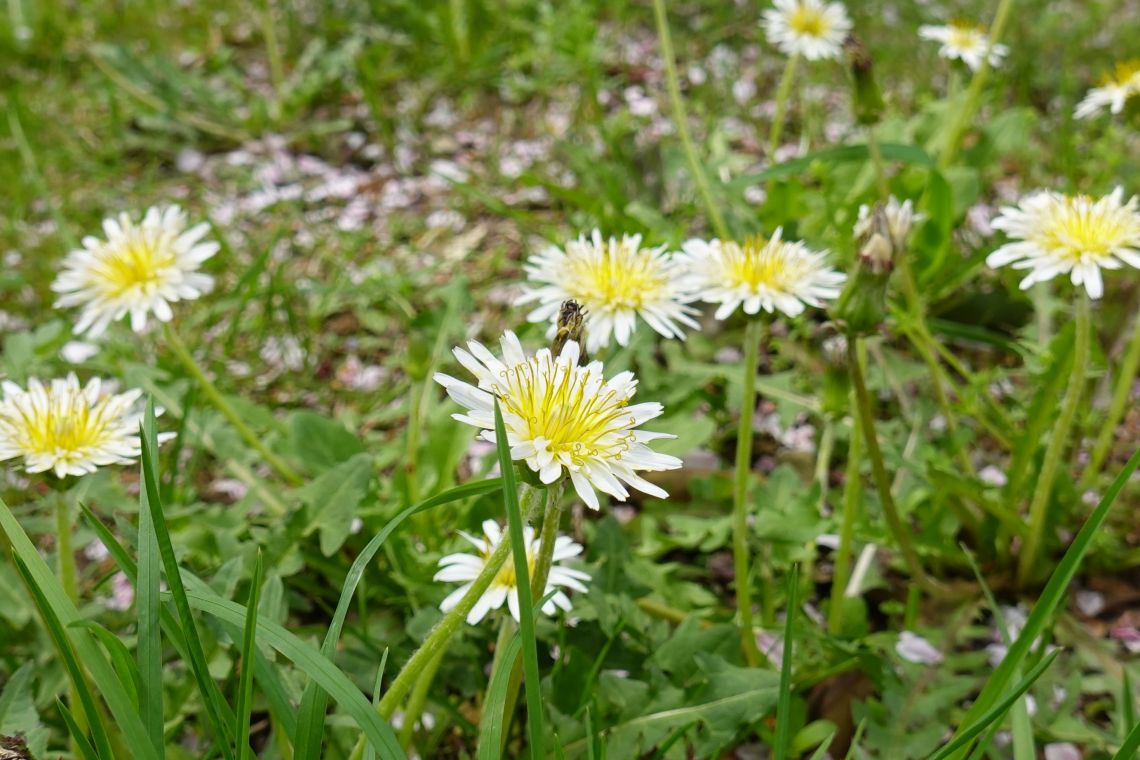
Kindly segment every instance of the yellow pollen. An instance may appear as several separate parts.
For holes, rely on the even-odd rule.
[[[772,246],[769,240],[760,236],[755,236],[746,239],[740,247],[740,255],[728,257],[729,275],[732,281],[745,285],[752,290],[763,287],[785,290],[786,284],[797,282],[806,272],[806,267],[799,257],[788,257],[786,247],[781,241]]]
[[[137,290],[148,290],[163,281],[163,271],[175,264],[177,260],[175,255],[167,246],[159,245],[158,241],[135,238],[122,247],[107,252],[94,269],[101,289],[108,298],[120,297]]]
[[[656,301],[659,291],[668,284],[659,269],[657,261],[647,253],[623,251],[616,241],[606,242],[606,249],[599,260],[593,257],[575,257],[569,261],[569,281],[566,285],[572,297],[586,304],[620,308],[638,309],[648,302]]]
[[[1102,83],[1106,85],[1115,85],[1124,86],[1131,83],[1135,86],[1140,87],[1140,59],[1133,59],[1126,61],[1117,63],[1113,72],[1105,74],[1102,78]]]
[[[527,422],[529,440],[541,437],[548,441],[549,450],[556,456],[568,456],[576,465],[598,456],[619,459],[634,440],[634,433],[629,429],[636,421],[623,410],[629,402],[612,390],[597,387],[596,376],[593,384],[588,383],[591,376],[583,368],[570,369],[565,364],[543,365],[535,358],[506,370],[496,390],[504,409]]]
[[[1041,236],[1046,247],[1078,262],[1086,255],[1097,256],[1110,256],[1130,231],[1125,216],[1102,212],[1094,208],[1095,200],[1088,196],[1081,195],[1073,197],[1066,197],[1052,221],[1041,230]]]
[[[950,36],[947,43],[951,46],[960,49],[970,49],[984,44],[983,39],[985,32],[984,28],[969,22],[954,21],[950,25]]]
[[[85,400],[79,399],[73,404],[65,404],[61,409],[52,404],[40,414],[32,417],[23,416],[23,439],[21,446],[28,451],[43,454],[79,453],[97,445],[105,438],[108,421],[104,415],[105,402],[101,402],[93,408],[88,407]]]
[[[503,565],[493,581],[493,585],[508,588],[508,589],[517,587],[517,578],[513,558],[509,557],[507,562]],[[527,549],[527,562],[528,576],[533,577],[534,572],[535,558],[531,550]],[[492,552],[483,552],[483,559],[488,561]],[[504,535],[501,540],[509,540],[508,536]]]
[[[817,9],[800,6],[793,12],[788,20],[789,28],[802,35],[816,37],[822,36],[827,31],[827,24],[823,13]]]

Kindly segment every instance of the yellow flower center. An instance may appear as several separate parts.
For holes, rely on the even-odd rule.
[[[629,429],[637,421],[623,411],[629,402],[612,389],[599,388],[599,378],[582,367],[569,368],[563,364],[542,364],[536,357],[506,370],[505,385],[501,382],[497,390],[504,409],[526,421],[529,439],[544,438],[554,456],[568,455],[573,462],[580,463],[587,458],[603,455],[619,458],[635,437]]]
[[[969,50],[983,45],[984,28],[978,26],[968,22],[953,22],[950,26],[950,35],[947,43],[952,47],[961,50]]]
[[[1135,236],[1138,232],[1130,214],[1107,212],[1095,208],[1096,201],[1088,196],[1065,197],[1050,222],[1041,231],[1042,242],[1046,248],[1074,261],[1079,261],[1086,255],[1097,257],[1111,256],[1118,247],[1131,236]]]
[[[828,27],[825,16],[819,9],[800,6],[791,15],[788,20],[788,25],[792,30],[801,35],[815,37],[820,37],[826,32]]]
[[[1126,86],[1130,84],[1136,87],[1140,87],[1140,59],[1134,59],[1117,63],[1113,72],[1105,74],[1102,79],[1103,84],[1108,85]]]
[[[513,557],[508,557],[507,561],[497,574],[492,585],[503,587],[510,589],[518,586]],[[535,562],[535,557],[529,548],[527,551],[527,562],[528,576],[533,578]],[[485,561],[489,560],[491,552],[485,552],[482,557]],[[509,536],[503,535],[500,540],[505,541],[510,541]]]
[[[103,414],[107,402],[101,401],[92,408],[87,405],[85,400],[76,398],[72,403],[49,403],[47,408],[32,416],[23,418],[21,447],[30,452],[57,455],[81,453],[101,443],[106,435],[108,421]]]
[[[769,240],[761,236],[755,236],[746,239],[742,245],[729,244],[728,275],[733,282],[746,286],[753,291],[763,287],[781,290],[785,289],[787,284],[797,282],[810,271],[802,257],[789,255],[789,249],[782,241],[772,245]]]
[[[569,281],[566,286],[572,297],[592,307],[604,306],[622,309],[637,309],[658,299],[659,292],[668,284],[660,269],[659,264],[650,253],[624,249],[618,241],[608,241],[604,252],[599,260],[593,257],[572,257],[569,262]]]
[[[121,247],[108,250],[93,270],[104,294],[110,298],[118,297],[140,290],[148,290],[162,282],[164,271],[176,264],[177,259],[173,251],[158,241],[146,239],[140,236]]]

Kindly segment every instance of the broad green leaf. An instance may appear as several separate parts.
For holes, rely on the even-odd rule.
[[[364,444],[341,423],[310,411],[299,411],[291,414],[288,421],[290,441],[294,459],[305,464],[310,471],[319,472],[331,469],[365,452]]]
[[[340,549],[350,533],[350,526],[359,506],[367,495],[373,472],[372,458],[367,453],[360,453],[330,469],[315,480],[293,492],[310,508],[308,525],[305,530],[305,536],[319,530],[321,552],[326,556],[330,556]]]

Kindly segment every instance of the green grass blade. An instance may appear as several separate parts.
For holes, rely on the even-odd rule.
[[[1013,704],[1020,699],[1023,695],[1053,662],[1060,653],[1057,649],[1045,657],[1015,686],[1009,694],[967,726],[960,726],[953,740],[932,756],[929,760],[943,760],[950,757],[954,752],[967,750],[975,738],[987,730],[991,724],[1001,719]]]
[[[997,702],[1008,686],[1027,655],[1033,642],[1043,633],[1053,614],[1064,599],[1065,594],[1094,538],[1104,524],[1113,503],[1140,463],[1140,448],[1127,462],[1098,505],[1077,534],[1035,604],[1018,638],[1010,647],[1005,657],[988,680],[956,732],[956,737],[972,725]],[[965,757],[964,752],[955,758]]]
[[[522,647],[521,638],[516,634],[510,640],[499,660],[499,666],[495,668],[484,702],[478,745],[477,760],[497,760],[501,757],[502,737],[506,722],[504,713],[512,666]]]
[[[111,663],[115,670],[123,687],[127,690],[132,701],[138,706],[140,689],[140,678],[134,659],[127,647],[120,638],[96,622],[89,620],[82,620],[69,626],[86,629],[100,641],[111,659]]]
[[[48,566],[14,515],[4,502],[0,499],[0,529],[7,538],[12,554],[21,561],[30,576],[63,626],[69,629],[69,636],[77,655],[91,675],[93,683],[103,696],[126,743],[133,748],[137,760],[160,760],[150,741],[138,714],[137,706],[119,681],[115,671],[96,642],[86,630],[70,627],[81,620],[77,609],[68,597],[53,569]]]
[[[74,717],[72,713],[62,701],[57,699],[57,707],[76,746],[85,760],[100,760],[100,757],[87,739]]]
[[[1120,718],[1120,734],[1123,739],[1137,726],[1136,705],[1135,693],[1128,670],[1124,668],[1121,695],[1121,703],[1119,712]]]
[[[1029,715],[1027,700],[1018,700],[1011,708],[1011,732],[1013,739],[1014,760],[1036,760],[1037,755],[1031,720]],[[1013,643],[1000,608],[973,555],[964,545],[960,545],[968,563],[975,576],[990,608],[1004,645],[1008,648]],[[1019,667],[1012,676],[1019,681],[1023,675]]]
[[[254,648],[254,676],[266,698],[271,712],[290,738],[296,732],[296,716],[292,706],[292,701],[278,671],[265,657],[258,648]],[[137,576],[137,566],[117,538],[90,509],[81,504],[81,508],[90,525],[99,537],[122,572],[134,583]],[[166,636],[183,661],[188,661],[186,646],[175,616],[171,610],[173,606],[169,601],[160,609],[160,619]],[[233,641],[242,640],[241,628],[223,623],[223,628]],[[195,577],[190,573],[183,571],[186,576]]]
[[[818,747],[809,760],[823,760],[824,756],[828,756],[828,751],[836,736],[836,732],[834,730]]]
[[[77,659],[70,640],[53,608],[21,559],[16,558],[14,565],[31,595],[74,688],[74,692],[79,699],[96,749],[92,749],[94,756],[110,760],[113,756],[108,735],[96,707],[96,703],[84,673]],[[76,724],[72,734],[77,745],[81,746],[87,741],[84,733]],[[75,723],[73,719],[68,729]]]
[[[692,721],[678,727],[659,744],[651,760],[665,760],[669,749],[681,739],[686,733],[691,728],[695,725]]]
[[[347,574],[338,604],[320,650],[329,661],[333,658],[351,603],[364,572],[391,533],[412,515],[444,504],[493,492],[502,487],[501,479],[493,478],[456,487],[402,511],[386,524],[357,557]],[[320,760],[323,729],[328,695],[315,683],[310,683],[303,694],[297,718],[297,728],[294,737],[295,760]]]
[[[236,751],[241,760],[248,760],[253,757],[250,741],[250,734],[254,670],[253,665],[256,640],[256,630],[263,573],[263,561],[260,549],[256,557],[249,595],[246,607],[247,612],[242,640],[241,667],[235,710],[235,735],[237,739]]]
[[[1140,721],[1132,726],[1132,728],[1118,752],[1113,756],[1113,760],[1132,760],[1140,755]]]
[[[495,399],[495,427],[497,451],[502,475],[504,503],[506,507],[519,602],[520,622],[520,634],[522,641],[525,696],[527,704],[527,721],[530,740],[530,753],[533,758],[545,758],[541,689],[534,624],[534,616],[522,514],[518,501],[518,493],[514,470],[500,405]]]
[[[327,658],[317,649],[301,640],[279,624],[262,619],[257,621],[257,640],[270,647],[289,660],[335,699],[354,720],[384,760],[401,760],[405,757],[390,726],[380,717],[357,687]],[[231,625],[244,626],[247,612],[243,606],[221,598],[202,581],[188,575],[187,603],[192,607]]]
[[[795,621],[798,609],[798,597],[799,567],[798,563],[793,566],[789,576],[786,595],[788,602],[784,631],[781,671],[777,709],[777,723],[774,753],[774,760],[786,760],[791,740],[791,713],[792,691],[791,673],[793,642],[795,641]]]
[[[372,702],[373,707],[378,710],[380,702],[382,691],[383,678],[389,653],[389,649],[386,647],[382,656],[380,665],[377,670],[373,693]],[[376,760],[375,748],[370,744],[365,749],[364,756],[364,760]]]
[[[156,535],[152,521],[148,488],[140,488],[138,528],[138,572],[134,582],[137,612],[137,657],[140,699],[140,716],[151,740],[161,757],[164,753],[164,721],[162,667],[163,663],[160,615],[160,590],[161,568]],[[147,406],[143,422],[143,437],[157,440],[155,413],[152,401]]]
[[[202,697],[209,729],[218,748],[225,760],[235,760],[232,749],[234,741],[227,722],[223,718],[223,700],[217,685],[209,672],[205,654],[186,595],[186,591],[164,515],[157,469],[157,442],[153,428],[148,432],[144,426],[142,438],[142,487],[147,494],[145,501],[149,510],[166,579],[186,642],[190,668]],[[153,398],[148,403],[148,416],[153,414]]]

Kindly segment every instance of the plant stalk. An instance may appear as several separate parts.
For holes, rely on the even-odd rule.
[[[751,594],[751,579],[748,535],[749,491],[753,434],[753,417],[756,401],[755,381],[759,366],[759,347],[763,334],[764,324],[759,318],[753,318],[748,322],[745,337],[742,384],[743,388],[736,451],[733,498],[733,546],[737,604],[742,650],[746,661],[752,666],[759,664],[760,655],[754,636]]]
[[[1018,572],[1019,583],[1024,586],[1032,582],[1047,527],[1048,506],[1058,468],[1070,437],[1087,376],[1091,340],[1090,307],[1088,296],[1081,290],[1077,297],[1073,366],[1067,389],[1047,446],[1040,475],[1035,486],[1029,512],[1029,524],[1025,542],[1019,555]]]
[[[911,538],[910,532],[904,522],[891,493],[891,483],[878,442],[872,410],[859,351],[860,338],[850,335],[848,342],[848,361],[855,392],[856,404],[863,438],[872,467],[873,476],[888,528],[898,544],[904,560],[913,579],[924,591],[933,592],[939,591],[939,585],[925,572]]]
[[[408,698],[404,711],[404,721],[398,736],[401,747],[406,751],[411,745],[414,733],[415,724],[421,717],[431,685],[447,651],[447,641],[428,662],[418,679]]]
[[[1090,458],[1080,481],[1080,490],[1084,491],[1092,487],[1112,447],[1119,424],[1124,415],[1140,365],[1140,312],[1132,326],[1132,332],[1118,371],[1109,408],[1091,453]]]
[[[165,323],[165,332],[167,341],[176,356],[199,385],[203,392],[215,407],[229,422],[247,444],[256,451],[285,480],[292,486],[299,486],[304,482],[302,477],[287,463],[269,449],[261,438],[248,426],[234,407],[226,399],[196,360],[171,323]]]
[[[775,155],[779,146],[787,114],[787,108],[797,68],[799,57],[798,53],[788,56],[778,87],[776,97],[776,108],[769,138],[769,148],[768,155],[770,164],[774,165],[776,161]]]
[[[828,628],[831,635],[837,635],[842,631],[843,619],[844,596],[850,578],[855,528],[861,505],[861,486],[859,469],[862,459],[862,445],[859,415],[852,396],[852,430],[849,445],[845,478],[839,544],[835,559],[830,599]]]
[[[722,239],[729,239],[731,235],[712,194],[708,179],[698,157],[689,131],[686,110],[680,87],[675,57],[664,0],[653,0],[656,25],[662,57],[664,61],[667,85],[674,120],[691,173],[705,205],[709,220],[716,234]]]

